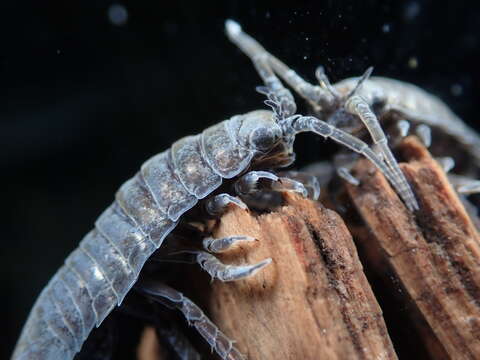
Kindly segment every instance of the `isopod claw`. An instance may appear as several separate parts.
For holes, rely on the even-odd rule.
[[[271,263],[273,259],[268,258],[256,264],[250,265],[243,265],[237,266],[224,264],[213,255],[206,252],[197,252],[197,261],[201,267],[203,269],[208,272],[213,279],[217,279],[224,282],[240,280],[253,275],[260,270]]]
[[[211,237],[208,237],[203,240],[203,245],[204,249],[210,252],[215,253],[219,253],[227,251],[239,243],[244,242],[251,242],[255,241],[255,238],[248,236],[229,236],[223,238],[215,239]]]
[[[437,161],[446,173],[450,172],[455,166],[455,160],[451,157],[443,157],[439,158],[436,158]]]
[[[427,125],[421,124],[416,127],[415,132],[422,142],[427,148],[431,146],[432,138],[431,132],[431,128]]]
[[[337,170],[337,172],[338,176],[345,180],[349,183],[355,186],[358,186],[360,183],[358,179],[352,175],[349,169],[345,167],[339,167]]]
[[[215,216],[219,216],[226,212],[228,208],[232,205],[236,206],[244,210],[248,210],[248,206],[244,202],[238,198],[228,194],[223,193],[214,196],[208,199],[205,205],[206,210],[210,215]]]
[[[406,120],[402,119],[403,120],[399,120],[396,125],[398,130],[399,130],[400,135],[402,138],[407,136],[409,132],[410,128],[410,122]]]

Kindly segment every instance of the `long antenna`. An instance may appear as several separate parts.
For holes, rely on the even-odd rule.
[[[321,65],[319,66],[318,66],[315,72],[315,75],[321,87],[327,90],[334,98],[338,99],[340,96],[338,92],[336,90],[331,84],[325,72],[325,68]]]
[[[368,68],[358,81],[354,89],[348,94],[347,99],[353,96],[359,89],[364,82],[370,77],[372,72],[373,72],[373,66],[372,66]]]

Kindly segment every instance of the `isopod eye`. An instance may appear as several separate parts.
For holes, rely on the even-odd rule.
[[[278,136],[275,132],[270,129],[266,127],[258,127],[251,133],[250,140],[252,147],[258,150],[262,151],[266,151],[272,148],[274,144],[278,141]]]

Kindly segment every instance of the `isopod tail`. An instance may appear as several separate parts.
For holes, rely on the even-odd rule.
[[[94,326],[99,326],[116,305],[120,303],[135,282],[145,262],[177,224],[170,220],[159,210],[145,186],[141,177],[137,176],[124,184],[117,194],[117,200],[98,218],[95,228],[84,237],[78,248],[73,251],[42,292],[34,305],[12,356],[12,360],[27,359],[53,360],[57,359],[70,360],[78,352]]]
[[[81,316],[70,291],[66,289],[66,284],[57,274],[51,280],[41,293],[34,306],[25,325],[12,357],[12,360],[41,359],[71,359],[78,350],[84,333],[89,331],[86,321]],[[58,297],[58,291],[64,291],[62,296]],[[94,326],[92,320],[90,329]]]

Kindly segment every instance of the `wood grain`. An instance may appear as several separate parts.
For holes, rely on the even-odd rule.
[[[253,263],[269,257],[273,258],[273,264],[251,278],[231,283],[214,282],[209,297],[208,309],[214,322],[228,335],[237,341],[237,346],[251,359],[397,359],[394,351],[380,309],[364,274],[351,237],[344,223],[336,213],[315,202],[286,194],[287,205],[269,214],[258,216],[238,208],[224,215],[214,233],[216,237],[238,234],[247,234],[259,240],[252,246],[246,246],[221,257],[223,262],[231,263]]]
[[[409,213],[383,177],[366,161],[359,161],[355,169],[355,176],[361,181],[361,185],[357,187],[346,185],[352,200],[373,236],[363,238],[363,247],[371,246],[380,248],[382,257],[392,268],[409,297],[418,308],[421,320],[429,327],[428,331],[435,335],[437,344],[431,348],[441,346],[450,359],[480,359],[480,238],[475,227],[448,181],[443,171],[422,145],[415,138],[407,138],[400,149],[408,163],[402,164],[402,168],[412,186],[420,205],[420,209],[416,214]],[[426,337],[424,341],[433,341]]]
[[[272,257],[273,263],[249,279],[228,283],[215,281],[209,286],[206,278],[195,267],[184,289],[193,300],[199,302],[219,328],[229,336],[250,360],[291,359],[396,359],[398,354],[404,358],[427,359],[480,359],[480,235],[443,171],[422,145],[414,138],[406,138],[400,146],[399,152],[407,162],[400,164],[411,185],[421,208],[415,213],[409,212],[385,179],[367,160],[359,160],[352,172],[360,181],[360,186],[341,184],[334,200],[329,205],[340,205],[342,217],[320,204],[291,194],[284,194],[286,205],[262,215],[232,207],[213,227],[213,237],[244,234],[257,238],[255,243],[246,243],[218,257],[226,264],[250,264]],[[361,254],[376,294],[371,288],[358,257],[357,248]],[[377,298],[385,309],[389,334]],[[208,348],[204,355],[212,358]],[[355,234],[355,244],[350,233]]]

